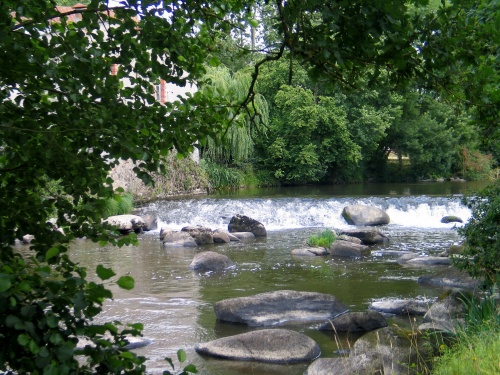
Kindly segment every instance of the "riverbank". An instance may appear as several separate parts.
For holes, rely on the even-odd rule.
[[[185,158],[179,159],[175,153],[171,153],[167,158],[164,164],[166,174],[154,173],[152,175],[155,186],[147,186],[143,181],[138,178],[133,170],[135,164],[130,160],[121,160],[119,164],[110,172],[110,176],[113,180],[113,186],[115,189],[119,187],[123,188],[125,192],[133,195],[135,204],[141,204],[173,196],[206,194],[210,188],[208,177],[201,165],[196,161],[191,158]]]

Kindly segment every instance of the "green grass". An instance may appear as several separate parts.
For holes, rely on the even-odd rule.
[[[464,296],[463,301],[467,308],[466,323],[465,327],[460,327],[456,338],[456,342],[449,348],[444,348],[442,356],[438,358],[437,365],[435,365],[432,374],[439,375],[475,375],[483,374],[487,375],[500,374],[500,314],[498,302],[494,297],[495,286],[491,291],[481,298],[470,297]]]
[[[134,206],[133,198],[132,194],[125,193],[121,195],[117,195],[113,198],[107,199],[104,204],[102,211],[102,216],[105,218],[112,216],[117,215],[127,214],[131,212]]]
[[[317,235],[313,235],[308,238],[307,243],[309,246],[320,247],[329,248],[334,241],[335,241],[336,237],[333,231],[329,229],[327,229]]]
[[[432,373],[435,375],[466,375],[483,374],[487,375],[500,374],[500,327],[494,322],[492,323],[485,323],[482,330],[471,334],[460,334],[455,345],[450,348],[445,350],[443,355],[439,359]]]

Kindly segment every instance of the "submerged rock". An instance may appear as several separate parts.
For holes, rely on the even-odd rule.
[[[459,217],[451,215],[447,216],[445,216],[441,219],[441,223],[452,223],[454,222],[463,223],[463,220]]]
[[[440,287],[444,287],[466,289],[473,289],[479,287],[481,283],[479,280],[471,278],[466,272],[460,271],[452,267],[448,267],[448,268],[441,270],[435,274],[420,276],[418,280],[418,284]]]
[[[288,364],[309,361],[319,356],[321,352],[317,343],[313,340],[303,334],[291,330],[281,329],[264,329],[233,336],[225,337],[205,343],[195,344],[195,351],[199,353],[225,359],[266,362],[271,363]]]
[[[198,254],[194,257],[189,267],[191,270],[204,271],[221,271],[228,268],[232,267],[235,265],[226,255],[220,254],[216,252],[211,251],[207,251]]]
[[[325,248],[321,247],[307,247],[305,248],[295,249],[290,253],[294,256],[313,256],[311,257],[329,255],[330,253]]]
[[[185,232],[173,231],[162,228],[160,232],[160,239],[162,242],[164,247],[196,247],[198,246],[196,242],[189,233]]]
[[[324,331],[347,332],[353,333],[360,332],[366,332],[385,327],[388,325],[384,316],[380,313],[376,311],[369,311],[367,312],[350,312],[337,317],[319,327],[319,330]]]
[[[246,324],[250,326],[266,326],[293,322],[308,321],[324,321],[331,319],[339,314],[347,312],[348,308],[334,296],[329,294],[310,292],[303,292],[288,290],[283,290],[279,291],[258,294],[253,296],[233,298],[220,301],[213,306],[218,320],[220,321]]]

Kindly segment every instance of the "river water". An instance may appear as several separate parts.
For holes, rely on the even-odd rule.
[[[164,357],[176,358],[176,351],[182,348],[188,353],[188,362],[197,365],[200,374],[215,375],[245,374],[302,375],[309,364],[283,365],[268,365],[250,362],[237,362],[199,356],[193,348],[196,343],[249,331],[247,326],[219,323],[215,318],[212,304],[223,299],[285,289],[328,293],[336,296],[353,311],[366,311],[372,301],[390,298],[417,298],[431,300],[443,291],[417,284],[418,277],[437,271],[432,268],[407,268],[397,263],[392,251],[406,251],[436,255],[460,239],[453,224],[441,224],[440,219],[446,215],[456,215],[466,221],[471,213],[460,202],[460,195],[485,184],[448,182],[440,183],[355,185],[247,190],[229,194],[178,198],[155,202],[141,208],[141,212],[157,214],[159,226],[177,230],[187,225],[203,225],[213,229],[226,228],[230,218],[236,214],[245,214],[263,223],[268,231],[267,238],[192,248],[163,248],[159,240],[159,230],[139,235],[140,246],[123,248],[103,247],[81,239],[71,248],[71,258],[92,270],[99,264],[112,268],[119,275],[129,274],[134,277],[137,286],[131,291],[121,290],[111,282],[108,286],[113,292],[114,300],[107,302],[100,320],[144,323],[144,336],[153,341],[149,346],[136,350],[138,354],[147,356],[148,373],[159,373],[168,368]],[[324,228],[341,229],[350,228],[341,217],[342,208],[351,204],[366,204],[381,208],[389,214],[391,223],[378,229],[390,237],[390,244],[374,247],[371,256],[359,259],[347,259],[327,257],[291,257],[291,251],[304,245],[309,235],[321,232]],[[220,274],[191,272],[188,267],[195,254],[207,250],[216,251],[227,255],[237,267]],[[322,349],[321,357],[333,357],[337,349],[347,347],[354,338],[343,338],[339,345],[332,335],[317,331],[316,323],[288,326],[316,340]]]

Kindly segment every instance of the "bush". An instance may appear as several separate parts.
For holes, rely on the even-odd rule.
[[[470,150],[465,147],[461,149],[462,175],[466,180],[487,180],[491,178],[492,172],[493,162],[493,158],[491,154],[485,155],[480,152],[476,150]]]
[[[307,243],[310,246],[329,248],[335,240],[336,238],[335,234],[332,230],[328,229],[324,230],[324,231],[317,235],[313,235],[308,238]]]
[[[500,183],[496,182],[483,190],[474,196],[464,197],[463,202],[472,212],[472,216],[465,226],[459,229],[459,233],[465,237],[464,250],[463,255],[452,258],[453,263],[458,269],[467,271],[474,278],[482,279],[486,285],[494,285],[500,277]]]

